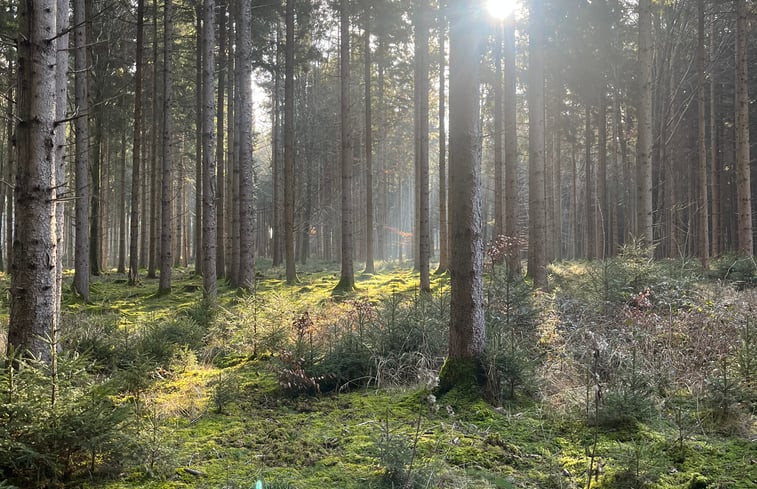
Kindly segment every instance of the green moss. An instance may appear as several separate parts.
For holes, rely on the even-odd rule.
[[[436,391],[437,395],[441,396],[452,392],[454,398],[462,397],[471,399],[480,398],[483,392],[482,387],[485,381],[485,377],[482,366],[479,360],[472,358],[447,358],[439,373],[439,384]]]

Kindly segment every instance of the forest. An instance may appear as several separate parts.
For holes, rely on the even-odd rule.
[[[0,0],[0,296],[0,489],[255,488],[429,489],[433,488],[654,489],[757,488],[757,263],[754,258],[757,216],[757,2],[742,0]]]

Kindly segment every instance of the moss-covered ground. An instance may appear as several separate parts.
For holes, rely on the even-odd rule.
[[[275,352],[258,352],[221,363],[196,352],[170,373],[158,372],[140,395],[138,423],[145,425],[138,433],[153,450],[138,463],[109,478],[83,482],[87,488],[251,488],[260,480],[268,487],[315,488],[371,488],[400,487],[400,480],[413,480],[413,487],[468,488],[757,488],[757,445],[753,417],[741,430],[725,432],[699,424],[681,436],[681,427],[662,414],[637,423],[598,427],[586,422],[580,410],[557,407],[539,398],[521,398],[498,407],[453,390],[437,400],[427,386],[376,388],[372,386],[324,395],[294,395],[284,392],[270,366]],[[157,281],[143,278],[138,287],[127,287],[124,276],[112,273],[94,279],[90,304],[84,304],[67,293],[64,308],[69,317],[116,317],[120,328],[137,328],[200,307],[202,282],[188,271],[177,270],[172,295],[156,297]],[[331,294],[339,275],[328,265],[314,264],[299,274],[299,283],[288,287],[276,268],[259,275],[257,294],[304,310],[361,296],[377,302],[395,294],[417,295],[417,275],[405,268],[384,266],[376,275],[356,277],[357,290],[345,297]],[[230,314],[248,299],[221,285],[218,308]],[[448,286],[447,276],[436,276],[433,285],[436,292]],[[592,481],[586,480],[590,463],[593,468]],[[121,402],[134,402],[129,396],[120,396]]]

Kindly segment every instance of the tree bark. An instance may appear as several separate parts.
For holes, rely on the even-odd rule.
[[[150,184],[149,199],[150,203],[149,224],[149,234],[148,250],[142,246],[141,261],[144,261],[146,253],[148,261],[148,278],[155,278],[158,265],[160,220],[161,216],[159,203],[160,189],[158,146],[158,136],[161,127],[160,104],[159,76],[158,25],[159,9],[157,0],[153,0],[153,33],[152,46],[153,50],[152,109],[150,165]],[[144,192],[143,197],[144,213],[146,217],[147,203]],[[147,161],[143,161],[146,177]],[[147,241],[143,238],[143,244]]]
[[[749,114],[749,110],[747,44],[749,34],[748,27],[748,10],[745,0],[736,0],[736,27],[735,46],[736,58],[735,69],[736,73],[735,118],[736,150],[736,179],[738,224],[737,229],[739,254],[746,256],[753,256],[753,242],[750,165]]]
[[[709,267],[709,235],[707,171],[706,120],[706,100],[705,47],[705,0],[698,0],[698,31],[697,54],[698,76],[698,129],[697,136],[698,158],[698,208],[697,212],[699,229],[698,249],[702,266],[706,271]]]
[[[350,63],[349,0],[340,0],[339,5],[340,27],[340,79],[341,83],[340,92],[341,159],[341,265],[340,280],[336,286],[336,290],[354,290],[353,247],[352,193],[353,158],[352,151],[352,136],[350,116]]]
[[[418,180],[416,187],[418,194],[418,202],[417,207],[418,215],[416,232],[418,236],[418,263],[420,274],[420,290],[426,292],[430,291],[429,261],[430,257],[429,158],[429,80],[428,44],[429,38],[427,17],[429,8],[427,0],[415,0],[415,60],[416,68],[415,83],[416,99],[418,104],[416,114],[416,163]]]
[[[502,54],[503,34],[504,24],[496,25],[496,32],[494,38],[495,78],[493,90],[494,92],[494,188],[494,209],[495,225],[494,238],[505,234],[504,197],[504,176],[503,135],[503,119],[504,115],[503,102],[502,59]]]
[[[505,232],[509,242],[507,257],[508,272],[519,276],[521,272],[519,235],[517,223],[518,189],[518,167],[517,114],[517,94],[516,90],[517,80],[515,34],[514,20],[510,19],[505,22],[504,45],[504,72],[505,82],[504,105],[505,171],[505,193],[506,197],[505,212]]]
[[[720,165],[718,131],[718,98],[719,94],[717,91],[716,71],[714,68],[715,38],[715,19],[712,19],[709,29],[710,44],[709,45],[710,82],[709,86],[710,98],[710,146],[711,172],[710,186],[711,184],[711,228],[712,232],[711,255],[715,257],[720,255],[721,232],[720,177]]]
[[[528,90],[529,124],[529,252],[528,274],[533,278],[535,288],[547,288],[546,264],[546,232],[544,143],[545,142],[544,97],[544,12],[543,0],[534,0],[530,14],[529,29],[529,85]]]
[[[253,111],[251,95],[252,60],[251,13],[252,5],[248,2],[243,2],[240,8],[240,15],[238,28],[240,75],[238,88],[240,104],[239,109],[239,124],[237,128],[240,142],[239,173],[239,286],[250,293],[255,288],[254,237],[254,205],[253,197],[254,187],[253,176],[252,119]],[[294,256],[292,255],[292,265],[294,265]]]
[[[295,191],[295,135],[294,106],[295,102],[294,87],[294,60],[295,43],[294,28],[295,0],[286,0],[286,11],[285,70],[285,98],[284,143],[284,208],[285,220],[284,231],[286,280],[289,285],[294,284],[296,280],[294,221]]]
[[[162,141],[161,204],[160,260],[160,278],[158,292],[162,294],[170,293],[171,289],[172,267],[172,235],[171,224],[172,218],[171,197],[173,146],[173,121],[172,116],[173,94],[172,76],[173,38],[173,11],[172,0],[165,0],[164,9],[164,31],[163,35],[164,47],[163,82],[163,130]]]
[[[446,272],[448,268],[448,260],[449,246],[447,212],[447,166],[446,161],[447,139],[445,119],[446,115],[445,87],[446,83],[445,70],[445,55],[446,18],[444,11],[444,6],[440,4],[438,15],[439,70],[439,107],[438,112],[439,134],[439,234],[440,244],[439,265],[436,273],[440,274]]]
[[[203,275],[204,260],[202,254],[203,241],[202,236],[203,219],[202,215],[203,209],[203,177],[204,173],[203,160],[203,102],[202,73],[203,69],[202,26],[203,6],[201,2],[197,1],[195,7],[195,36],[196,44],[195,67],[195,98],[196,110],[195,123],[196,127],[195,154],[195,221],[194,232],[195,270],[196,274]]]
[[[226,273],[225,252],[225,229],[224,225],[225,205],[225,178],[224,115],[224,108],[226,77],[226,47],[227,43],[226,20],[226,0],[219,0],[218,5],[219,27],[218,36],[219,40],[218,61],[218,91],[216,108],[217,112],[216,121],[217,125],[216,162],[216,199],[216,273],[218,278],[224,277]]]
[[[78,116],[75,121],[76,138],[75,142],[76,162],[76,202],[75,206],[76,222],[75,267],[73,286],[75,290],[85,302],[89,301],[90,261],[90,213],[89,148],[88,126],[89,110],[87,79],[88,66],[87,59],[87,48],[85,0],[75,0],[74,7],[74,32],[75,48],[74,52],[75,70],[75,103]]]
[[[203,91],[202,133],[203,151],[203,220],[202,239],[203,273],[203,297],[213,305],[217,299],[217,272],[216,268],[217,238],[216,233],[217,229],[216,194],[216,172],[214,124],[214,116],[216,110],[214,96],[214,81],[215,59],[214,53],[215,41],[215,0],[204,0],[203,5],[202,55]]]
[[[652,247],[654,238],[653,233],[652,171],[652,149],[653,145],[652,134],[652,13],[651,0],[638,0],[639,27],[638,56],[640,70],[639,85],[640,100],[637,110],[638,114],[637,183],[638,188],[637,199],[638,218],[636,234],[644,245]]]
[[[54,339],[60,298],[56,284],[58,255],[56,247],[55,195],[56,179],[55,145],[56,131],[63,131],[64,125],[56,123],[56,69],[58,48],[67,49],[52,33],[57,33],[56,0],[40,0],[36,2],[21,2],[19,6],[19,19],[20,33],[18,41],[19,68],[18,117],[16,126],[18,169],[15,191],[16,212],[15,217],[16,229],[14,242],[10,292],[11,296],[8,338],[8,350],[33,355],[50,364],[52,358],[52,349],[46,338]]]
[[[129,237],[129,285],[136,285],[139,278],[139,190],[142,186],[139,172],[140,168],[140,157],[142,153],[142,75],[143,70],[142,55],[144,39],[144,22],[145,0],[137,0],[137,43],[135,59],[136,69],[134,76],[134,139],[131,152],[131,207]]]
[[[373,129],[372,122],[372,80],[371,73],[372,63],[370,39],[371,35],[371,17],[370,4],[368,1],[364,8],[364,73],[365,95],[365,150],[366,166],[365,170],[366,188],[366,261],[364,274],[375,274],[374,257],[374,209],[373,186],[373,146],[372,133]]]
[[[449,359],[440,373],[440,388],[444,390],[452,385],[465,382],[480,382],[481,357],[485,347],[483,280],[483,227],[481,207],[480,116],[479,85],[480,55],[483,41],[481,20],[476,12],[478,6],[463,0],[456,0],[449,3],[450,36],[449,55],[450,84],[449,89],[450,129],[449,152],[449,203],[451,296],[449,338]]]

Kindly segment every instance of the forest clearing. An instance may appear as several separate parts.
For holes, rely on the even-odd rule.
[[[140,287],[126,287],[124,275],[108,274],[95,281],[90,305],[65,295],[62,340],[65,346],[54,382],[45,368],[31,367],[3,374],[1,413],[14,413],[3,427],[2,468],[20,488],[36,485],[109,488],[252,487],[260,479],[266,488],[381,488],[388,487],[459,488],[587,488],[587,474],[592,470],[595,488],[755,488],[755,320],[756,289],[737,290],[744,279],[754,279],[754,266],[722,261],[716,269],[729,277],[704,277],[695,262],[652,262],[640,255],[628,254],[604,263],[565,262],[551,268],[554,292],[533,297],[524,281],[508,279],[498,267],[487,276],[487,396],[457,390],[435,397],[438,370],[445,358],[449,301],[447,276],[435,276],[431,294],[419,294],[415,272],[386,264],[376,275],[358,277],[354,294],[333,295],[338,275],[326,264],[311,264],[293,287],[282,282],[283,270],[275,267],[259,278],[257,292],[251,296],[221,287],[217,312],[211,315],[203,308],[198,276],[176,270],[177,290],[170,296],[156,296],[149,280]],[[58,405],[50,409],[51,388],[57,382]],[[650,292],[639,304],[637,290]]]

